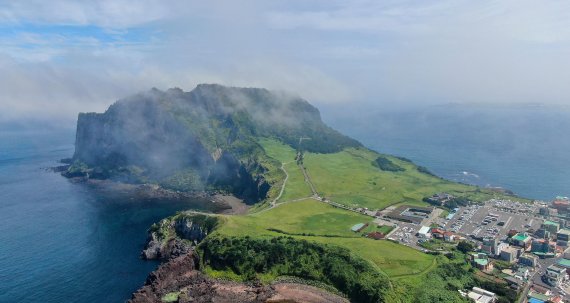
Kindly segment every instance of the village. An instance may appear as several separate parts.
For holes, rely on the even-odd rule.
[[[397,205],[378,211],[361,208],[352,210],[374,217],[374,224],[381,227],[389,227],[386,233],[370,232],[366,236],[376,239],[384,238],[422,251],[426,253],[445,254],[462,242],[471,244],[467,261],[478,270],[478,274],[501,282],[520,293],[519,302],[541,303],[546,302],[559,303],[570,302],[570,199],[566,197],[557,197],[551,202],[535,201],[531,203],[522,203],[509,200],[492,199],[483,203],[472,203],[468,201],[459,201],[448,193],[440,193],[423,200],[434,206],[426,207],[407,205]],[[476,287],[461,294],[477,303],[491,303],[496,301],[496,295],[490,291]],[[353,226],[352,231],[359,232],[365,229],[369,224],[362,223]]]

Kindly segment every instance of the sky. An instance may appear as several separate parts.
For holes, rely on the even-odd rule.
[[[76,1],[54,0],[0,1],[0,122],[32,119],[50,119],[73,124],[78,112],[103,111],[115,100],[154,87],[162,89],[176,86],[188,91],[200,83],[217,83],[236,86],[261,87],[295,93],[320,107],[373,106],[377,108],[426,104],[467,103],[503,104],[537,103],[569,105],[570,90],[570,2],[513,0],[489,1],[440,0],[394,1],[334,1],[266,1],[148,1]]]

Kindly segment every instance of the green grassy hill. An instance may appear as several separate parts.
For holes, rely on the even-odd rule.
[[[487,189],[456,183],[422,172],[418,166],[410,162],[393,156],[383,155],[362,147],[347,148],[339,152],[325,154],[308,152],[304,153],[303,164],[311,180],[319,195],[345,205],[353,207],[367,207],[371,209],[382,209],[394,204],[402,203],[422,205],[428,205],[421,200],[438,192],[446,192],[458,197],[462,197],[475,201],[483,201],[496,197],[527,201],[522,198],[510,196]],[[283,197],[278,201],[280,202],[311,196],[311,190],[304,178],[302,171],[295,161],[295,150],[275,139],[261,139],[260,143],[269,156],[283,163],[287,163],[284,168],[289,175]],[[380,157],[387,159],[402,170],[398,171],[381,170],[374,162]]]

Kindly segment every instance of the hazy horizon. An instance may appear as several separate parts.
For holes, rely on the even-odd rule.
[[[318,107],[370,106],[374,108],[428,106],[434,104],[540,104],[568,106],[570,61],[566,59],[570,49],[570,3],[562,1],[543,3],[528,1],[354,1],[347,3],[340,1],[246,1],[238,4],[229,1],[197,2],[170,1],[166,3],[158,1],[60,1],[33,1],[0,3],[0,65],[3,70],[0,83],[0,124],[40,120],[72,124],[78,112],[103,111],[116,100],[153,87],[164,89],[176,86],[188,91],[200,83],[217,83],[225,85],[269,88],[298,94]]]

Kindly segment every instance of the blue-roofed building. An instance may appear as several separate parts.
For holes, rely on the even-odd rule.
[[[545,303],[545,301],[535,298],[531,298],[527,301],[530,303]]]

